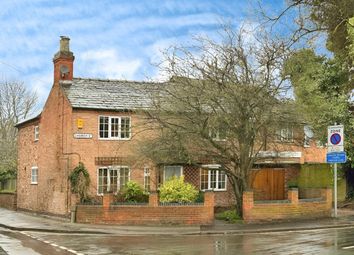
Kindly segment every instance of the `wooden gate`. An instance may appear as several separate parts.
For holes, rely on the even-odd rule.
[[[252,188],[254,192],[254,200],[281,200],[285,199],[285,189],[284,185],[285,179],[285,170],[281,169],[264,169],[260,170],[255,170],[253,180]]]

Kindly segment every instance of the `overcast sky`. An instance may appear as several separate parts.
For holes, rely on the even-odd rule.
[[[59,35],[65,35],[71,37],[70,46],[75,55],[74,70],[74,77],[84,77],[117,79],[140,80],[158,77],[158,70],[150,63],[157,63],[160,57],[160,51],[172,44],[186,42],[191,39],[193,35],[204,34],[215,36],[221,20],[231,22],[235,25],[249,19],[256,0],[195,0],[157,1],[147,0],[135,1],[131,0],[127,1],[70,0],[66,1],[18,0],[0,0],[0,25],[1,29],[0,38],[0,80],[17,81],[23,81],[28,88],[36,90],[40,97],[41,104],[46,98],[53,82],[53,70],[52,57],[59,49]],[[280,8],[283,0],[263,0],[271,8]]]

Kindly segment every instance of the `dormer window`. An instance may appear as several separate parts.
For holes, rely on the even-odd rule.
[[[34,141],[38,141],[39,139],[39,126],[38,125],[34,127]]]
[[[129,140],[131,137],[131,118],[129,117],[122,117],[104,116],[100,116],[99,119],[99,138],[101,139],[122,140]]]

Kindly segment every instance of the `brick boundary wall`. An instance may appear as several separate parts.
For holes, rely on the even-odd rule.
[[[12,210],[17,210],[17,194],[15,193],[0,193],[0,207]]]
[[[79,223],[106,224],[129,225],[150,225],[169,224],[192,225],[208,225],[213,224],[214,218],[214,204],[215,196],[213,192],[205,192],[204,199],[204,204],[178,205],[163,205],[159,204],[158,193],[151,193],[149,197],[149,203],[145,205],[112,205],[113,195],[109,194],[103,197],[103,205],[76,205],[76,222]]]
[[[332,189],[319,189],[320,197],[316,198],[303,199],[299,199],[298,193],[298,189],[288,189],[288,200],[260,201],[254,201],[254,196],[253,191],[247,191],[243,193],[243,218],[245,222],[264,221],[270,220],[293,219],[318,218],[321,217],[330,217],[332,212]]]

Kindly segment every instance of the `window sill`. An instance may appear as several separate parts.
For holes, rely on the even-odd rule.
[[[31,185],[38,185],[38,182],[31,182]]]
[[[206,192],[207,191],[224,192],[228,190],[227,189],[205,189],[200,191]]]
[[[132,139],[130,138],[98,138],[98,140],[105,141],[128,141]]]

